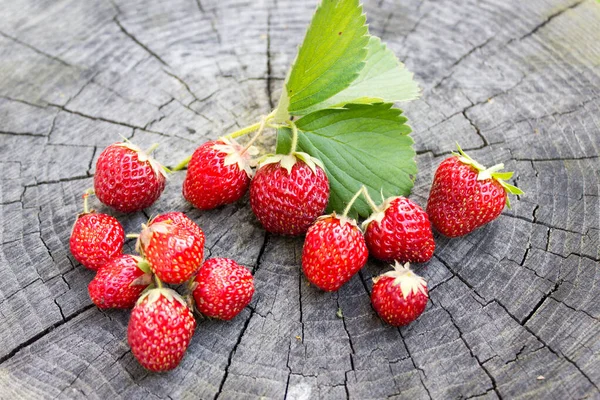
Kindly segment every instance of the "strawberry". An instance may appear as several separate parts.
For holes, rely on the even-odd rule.
[[[242,311],[251,301],[254,291],[253,276],[245,267],[241,266],[231,259],[225,258],[214,258],[206,260],[200,269],[195,279],[193,294],[196,306],[201,313],[209,317],[225,320],[230,320]]]
[[[212,209],[222,205],[233,203],[240,199],[247,191],[252,173],[250,166],[250,155],[254,153],[254,148],[246,150],[237,143],[225,138],[215,141],[211,141],[203,144],[195,150],[188,165],[187,173],[183,185],[183,196],[196,207],[203,210]]]
[[[321,289],[327,291],[336,291],[364,266],[368,258],[368,252],[363,235],[355,221],[344,216],[340,217],[333,214],[320,217],[307,231],[302,254],[302,265],[303,271],[308,280]]]
[[[94,179],[94,186],[96,195],[101,202],[121,212],[127,213],[141,210],[150,206],[159,198],[165,187],[166,175],[164,167],[148,155],[152,151],[145,152],[129,142],[112,144],[102,151],[98,159]]]
[[[127,333],[127,338],[133,354],[143,367],[154,372],[159,372],[171,370],[178,366],[192,338],[196,325],[192,312],[183,299],[174,290],[163,288],[148,290],[138,301],[131,313]]]
[[[183,227],[176,225],[171,219],[160,222],[151,222],[148,226],[144,226],[141,233],[136,246],[139,253],[143,255],[150,265],[153,272],[160,280],[170,284],[180,284],[188,280],[198,269],[202,262],[204,251],[204,235],[200,236]]]
[[[371,301],[374,308],[377,313],[383,321],[393,326],[401,326],[406,325],[415,320],[425,310],[428,300],[428,293],[427,284],[425,280],[411,271],[407,262],[404,266],[396,262],[394,266],[394,270],[385,273],[373,279],[374,282],[371,295]]]
[[[111,216],[93,211],[88,211],[87,200],[90,190],[83,195],[84,199],[84,212],[78,216],[71,231],[70,242],[70,250],[75,259],[80,263],[86,267],[93,270],[97,270],[109,260],[113,257],[122,253],[122,249],[125,239],[125,234],[123,228],[116,218]]]
[[[465,235],[497,218],[501,213],[505,205],[510,206],[507,193],[518,195],[525,193],[519,189],[505,182],[512,177],[513,172],[497,172],[505,167],[501,163],[487,169],[467,155],[458,147],[459,154],[455,153],[440,164],[435,174],[428,201],[427,210],[431,222],[437,231],[448,237],[455,237]]]
[[[140,257],[124,254],[113,258],[98,270],[98,272],[88,286],[89,295],[93,302],[101,309],[112,308],[132,308],[143,291],[151,282],[151,278],[149,266]]]
[[[156,216],[152,221],[152,223],[156,223],[160,222],[169,221],[173,224],[186,229],[196,236],[200,240],[204,243],[205,236],[201,228],[192,220],[183,213],[181,212],[170,212]]]
[[[399,196],[386,199],[381,206],[376,208],[370,218],[363,223],[365,231],[365,238],[370,254],[376,258],[388,262],[399,261],[403,263],[410,262],[422,263],[431,259],[435,248],[435,244],[428,216],[420,206],[407,198]]]
[[[324,211],[327,205],[329,196],[329,183],[321,163],[317,160],[304,153],[294,153],[290,155],[276,155],[266,158],[259,168],[251,183],[250,190],[250,202],[252,210],[265,229],[270,232],[283,235],[297,235],[305,233],[311,225]]]

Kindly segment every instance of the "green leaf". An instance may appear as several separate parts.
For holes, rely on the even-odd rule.
[[[276,115],[276,121],[281,122],[285,119],[286,114],[297,115],[305,115],[304,110],[328,99],[349,86],[357,77],[360,71],[365,66],[364,60],[367,53],[366,47],[369,40],[368,29],[365,16],[358,0],[323,0],[321,4],[316,11],[285,84]],[[282,110],[287,107],[287,114]]]
[[[333,107],[339,107],[349,103],[357,103],[368,104],[385,102],[390,103],[414,100],[420,96],[420,90],[417,84],[413,79],[413,75],[397,58],[392,51],[375,36],[371,36],[368,43],[365,64],[358,76],[349,87],[328,99],[305,110],[305,114],[321,109]]]
[[[298,151],[303,151],[321,160],[325,166],[330,183],[331,192],[328,210],[342,212],[348,202],[364,183],[373,199],[379,199],[381,191],[386,197],[401,195],[407,196],[411,191],[417,170],[412,139],[409,135],[411,128],[405,124],[407,120],[399,109],[392,108],[391,104],[380,103],[371,105],[361,104],[349,104],[345,108],[320,110],[305,116],[295,122],[299,130]],[[291,139],[291,130],[282,127],[278,132],[277,153],[289,153]],[[353,206],[353,211],[367,218],[371,211],[366,202],[359,198]]]

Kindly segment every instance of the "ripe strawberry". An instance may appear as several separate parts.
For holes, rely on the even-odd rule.
[[[101,309],[114,308],[132,308],[143,291],[151,282],[151,278],[149,266],[140,257],[124,254],[113,258],[98,270],[98,272],[88,286],[89,295],[93,302]]]
[[[128,142],[113,144],[104,149],[98,158],[94,180],[94,187],[96,195],[101,202],[121,212],[127,213],[141,210],[151,205],[159,198],[165,187],[166,173],[162,165],[153,159],[145,152],[133,144]]]
[[[150,265],[153,272],[161,281],[171,284],[180,284],[188,280],[198,269],[202,262],[204,251],[204,234],[200,237],[189,230],[177,225],[170,220],[159,222],[154,222],[143,228],[136,246],[139,253],[143,255]]]
[[[363,223],[363,228],[366,228],[365,238],[370,254],[378,259],[389,262],[397,260],[403,263],[410,262],[422,263],[431,259],[435,248],[435,244],[428,216],[419,205],[404,197],[393,197],[385,200],[382,206],[378,207],[368,220]]]
[[[171,221],[171,223],[175,225],[188,230],[204,243],[205,236],[201,228],[192,220],[183,213],[181,212],[170,212],[163,214],[159,215],[154,218],[151,223],[155,223],[167,221]]]
[[[113,257],[122,253],[122,249],[125,239],[125,234],[123,228],[116,218],[105,214],[88,211],[87,206],[87,197],[89,193],[84,194],[84,212],[78,216],[71,233],[70,240],[70,250],[75,259],[80,263],[89,269],[96,270]]]
[[[504,181],[512,177],[513,172],[496,172],[505,167],[502,163],[487,169],[464,153],[460,147],[458,147],[459,154],[455,154],[441,163],[436,171],[431,189],[427,206],[427,212],[432,224],[439,232],[448,237],[455,237],[465,235],[495,219],[500,215],[505,205],[510,205],[507,193],[518,195],[524,192]]]
[[[203,314],[209,317],[225,320],[231,320],[238,314],[250,303],[254,292],[253,276],[245,267],[241,266],[231,259],[225,258],[214,258],[206,260],[200,269],[195,279],[193,294],[197,308]]]
[[[222,139],[205,143],[196,149],[189,163],[186,177],[183,183],[183,196],[197,208],[205,210],[232,203],[240,199],[248,189],[252,172],[249,161],[254,148],[246,150],[238,144],[223,137]]]
[[[327,291],[336,291],[364,266],[368,258],[368,252],[363,235],[354,220],[344,217],[338,217],[334,214],[320,217],[308,230],[304,244],[302,256],[302,265],[303,271],[309,281],[321,289]]]
[[[329,196],[329,183],[326,175],[319,161],[304,153],[295,153],[291,155],[277,155],[269,157],[262,163],[251,183],[250,190],[250,202],[252,210],[265,229],[270,232],[283,235],[297,235],[305,233],[313,222],[323,213],[327,205]]]
[[[148,290],[138,301],[131,313],[127,334],[128,342],[135,357],[145,369],[155,372],[159,372],[171,370],[178,366],[191,340],[196,326],[196,322],[191,311],[182,298],[174,290],[163,288]]]
[[[374,308],[383,321],[393,326],[399,326],[406,325],[415,320],[425,310],[428,300],[428,293],[427,284],[425,280],[410,270],[408,262],[403,266],[397,262],[394,264],[394,270],[385,273],[373,279],[374,282],[371,295],[371,301]]]

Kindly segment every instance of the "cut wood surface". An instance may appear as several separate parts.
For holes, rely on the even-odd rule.
[[[93,199],[94,209],[114,214],[129,232],[135,232],[150,215],[173,210],[185,211],[206,231],[208,256],[230,256],[253,270],[257,290],[251,305],[231,322],[200,321],[187,354],[177,370],[159,375],[146,372],[133,358],[126,341],[128,311],[100,311],[90,301],[86,288],[94,273],[75,263],[68,249],[69,235],[85,189],[91,187],[96,158],[104,147],[125,137],[144,147],[159,141],[156,157],[166,165],[174,165],[202,143],[252,123],[272,109],[317,1],[167,0],[0,0],[0,240],[0,399],[78,398],[83,399],[221,399],[507,398],[555,399],[600,398],[600,4],[594,0],[474,1],[364,0],[371,32],[380,36],[412,71],[424,91],[420,100],[402,105],[413,129],[419,170],[412,198],[425,206],[435,167],[459,144],[487,166],[501,162],[517,173],[512,182],[527,192],[492,223],[463,238],[449,240],[437,235],[434,259],[415,268],[429,281],[431,301],[421,319],[399,330],[381,323],[370,306],[371,277],[387,268],[374,260],[337,293],[324,293],[309,285],[299,269],[303,239],[266,235],[250,211],[247,200],[208,212],[195,211],[181,196],[181,184],[186,171],[175,173],[162,197],[149,210],[131,215],[115,214]],[[133,252],[133,242],[128,240],[126,251]]]

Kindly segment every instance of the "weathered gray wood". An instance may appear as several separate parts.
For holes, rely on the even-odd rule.
[[[224,398],[527,398],[594,398],[600,396],[600,199],[600,6],[595,0],[477,1],[380,0],[364,2],[372,32],[382,37],[416,75],[423,88],[422,98],[404,106],[413,128],[420,170],[412,197],[424,206],[435,168],[457,142],[486,164],[502,162],[517,173],[513,182],[526,191],[497,221],[461,239],[438,238],[434,259],[416,269],[429,280],[431,300],[424,315],[411,326],[397,330],[380,322],[370,306],[371,279],[386,267],[373,261],[336,294],[323,293],[308,285],[299,268],[302,240],[266,235],[252,215],[247,200],[209,212],[194,211],[180,196],[184,172],[173,175],[162,198],[149,209],[133,215],[113,214],[133,233],[150,215],[173,210],[186,211],[207,233],[207,255],[233,257],[254,271],[257,292],[249,308],[231,322],[201,321],[181,367],[167,374],[148,374],[136,362],[126,344],[127,311],[98,311],[87,297],[87,284],[94,274],[77,264],[68,252],[69,231],[81,204],[81,193],[91,185],[96,160],[103,147],[126,136],[143,147],[159,142],[156,158],[171,166],[190,153],[200,143],[256,121],[277,103],[283,80],[315,6],[315,1],[262,0],[88,1],[65,0],[50,2],[0,0],[0,239],[0,399],[77,398]],[[133,240],[127,241],[126,251],[133,252]],[[110,212],[95,201],[98,211]]]

